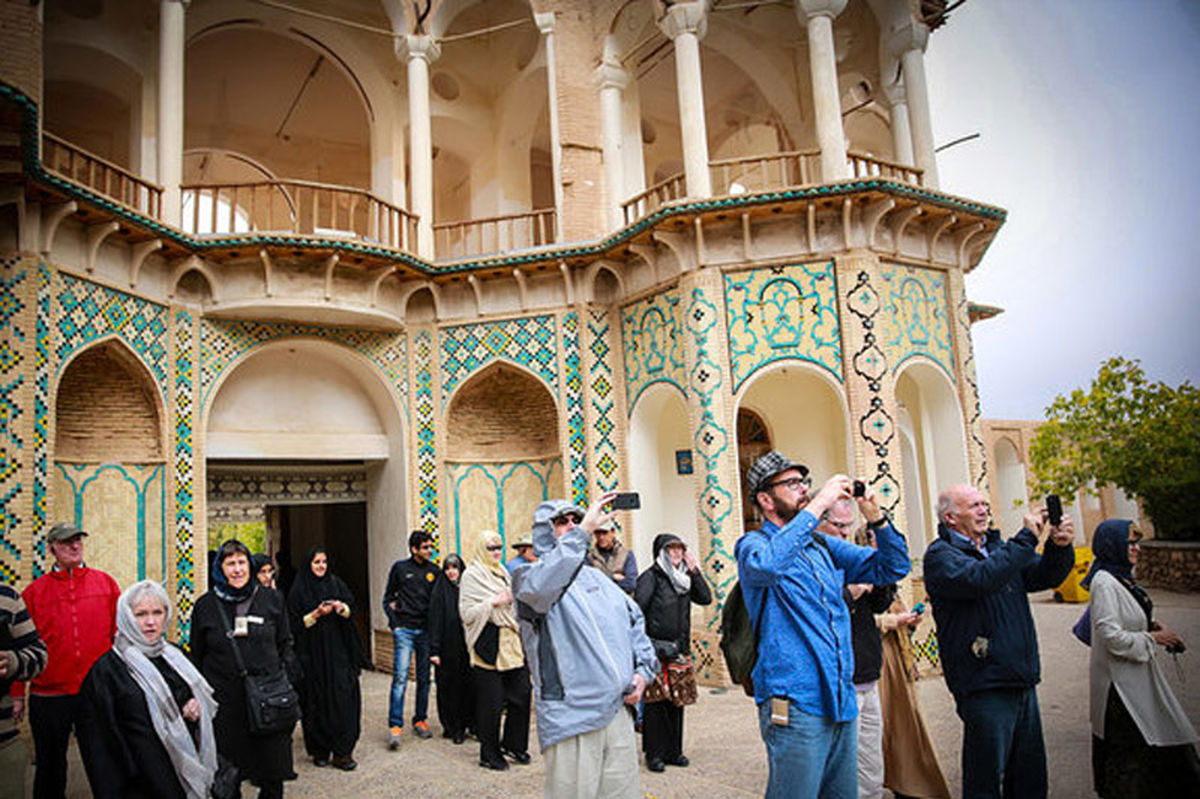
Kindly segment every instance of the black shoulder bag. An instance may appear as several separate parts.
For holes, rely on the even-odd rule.
[[[292,730],[301,715],[298,693],[291,684],[282,668],[271,674],[263,675],[252,675],[248,673],[231,626],[222,609],[217,608],[226,628],[226,636],[230,641],[239,672],[244,684],[249,728],[252,735],[267,735]]]

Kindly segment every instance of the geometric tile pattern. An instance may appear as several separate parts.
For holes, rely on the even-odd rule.
[[[57,297],[56,323],[60,336],[56,354],[59,370],[76,350],[103,336],[115,333],[140,356],[157,380],[160,391],[165,392],[167,382],[166,369],[166,309],[162,305],[74,277],[59,273],[61,287]]]
[[[951,381],[955,380],[952,358],[946,281],[943,272],[882,261],[880,265],[881,284],[878,290],[881,297],[882,313],[879,318],[880,343],[888,354],[893,373],[897,372],[907,359],[919,355],[930,358],[942,368]]]
[[[562,349],[564,357],[564,380],[566,399],[565,405],[567,417],[570,484],[574,503],[586,507],[588,494],[587,453],[581,370],[580,339],[578,314],[572,310],[564,315]]]
[[[21,267],[18,255],[0,264],[0,579],[11,585],[19,584],[21,575],[20,562],[22,554],[16,539],[21,520],[18,509],[19,499],[26,490],[21,478],[25,443],[18,429],[22,408],[18,393],[26,384],[25,350],[28,333],[24,328],[27,306],[21,298],[24,285],[28,277],[28,270]]]
[[[429,330],[418,330],[414,336],[414,409],[416,421],[416,459],[419,506],[420,528],[437,537],[439,529],[438,511],[439,507],[437,461],[435,438],[433,366],[433,336]],[[440,550],[440,544],[435,537],[435,547]]]
[[[983,491],[987,491],[988,477],[986,448],[982,439],[981,406],[977,382],[969,316],[968,302],[963,291],[957,306],[960,358],[958,372],[962,377],[965,390],[964,404],[968,410],[966,428],[971,438],[970,455],[969,461],[977,463],[977,474],[970,476],[971,484]]]
[[[767,364],[784,359],[801,359],[823,367],[839,381],[842,376],[841,349],[834,262],[777,266],[726,273],[724,278],[731,367],[735,394],[748,377]]]
[[[463,504],[476,496],[494,508],[495,518],[493,531],[499,534],[506,549],[510,546],[510,537],[527,533],[534,506],[518,507],[514,513],[511,483],[536,481],[537,494],[521,499],[539,502],[550,498],[553,485],[553,496],[559,496],[562,484],[562,458],[554,458],[515,462],[510,461],[494,462],[447,463],[446,476],[453,499],[453,518],[448,520],[446,533],[453,535],[453,552],[464,553],[464,541],[470,542],[479,531],[463,524]],[[468,479],[492,489],[480,496],[469,488],[464,488],[463,483]],[[452,551],[448,540],[446,552]]]
[[[662,381],[674,386],[687,397],[685,358],[679,314],[679,289],[674,287],[625,306],[622,310],[621,327],[624,355],[627,406],[625,412],[631,416],[638,397],[650,384]]]
[[[362,354],[382,372],[389,384],[399,396],[404,407],[407,403],[406,362],[406,338],[404,334],[339,328],[305,324],[265,322],[203,318],[201,322],[200,384],[202,405],[207,402],[209,395],[222,373],[235,361],[247,352],[265,343],[286,338],[318,338],[345,346]]]
[[[867,270],[857,272],[855,284],[846,290],[845,301],[851,315],[848,321],[852,326],[850,340],[857,341],[856,335],[861,333],[863,345],[849,357],[853,377],[864,382],[867,390],[867,402],[857,422],[858,434],[864,442],[862,448],[866,463],[865,481],[872,487],[885,509],[894,514],[901,499],[900,485],[892,474],[889,461],[890,445],[896,435],[894,421],[884,402],[882,381],[888,373],[888,356],[879,348],[875,333],[877,322],[881,315],[881,303]]]
[[[554,396],[558,394],[555,316],[543,315],[489,322],[473,323],[442,328],[439,332],[439,347],[442,377],[442,406],[444,410],[455,388],[477,370],[495,360],[503,360],[524,367],[542,378]]]
[[[42,574],[48,551],[45,535],[48,531],[49,473],[49,441],[52,314],[52,271],[40,260],[38,264],[35,334],[33,448],[33,504],[32,535],[34,555],[33,572],[35,578]]]
[[[614,438],[616,431],[615,390],[613,384],[612,353],[610,342],[610,311],[591,309],[588,320],[591,360],[588,373],[592,411],[592,435],[591,448],[594,454],[598,489],[600,493],[617,489],[619,470],[619,452]]]
[[[194,461],[195,357],[195,340],[192,315],[184,310],[177,310],[173,321],[175,366],[174,383],[174,408],[175,414],[173,454],[175,487],[175,556],[176,606],[178,610],[178,624],[181,642],[188,642],[190,632],[190,617],[195,597],[195,566],[196,562]]]

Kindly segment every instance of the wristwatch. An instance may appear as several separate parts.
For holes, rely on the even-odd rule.
[[[867,528],[873,530],[877,530],[890,523],[890,519],[885,511],[881,518],[867,523]]]

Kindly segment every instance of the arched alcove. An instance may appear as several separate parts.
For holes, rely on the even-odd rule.
[[[593,281],[592,290],[592,301],[597,304],[604,305],[609,305],[619,300],[621,295],[621,285],[617,276],[607,267],[601,267],[597,271]]]
[[[110,340],[82,351],[67,365],[59,379],[56,401],[54,454],[56,459],[93,462],[112,461],[157,461],[163,458],[161,419],[157,390],[144,366],[123,344]]]
[[[464,552],[481,530],[496,530],[507,543],[512,537],[529,531],[535,506],[544,499],[564,496],[564,487],[557,404],[543,383],[531,374],[507,363],[493,363],[464,382],[451,397],[445,418],[447,491],[452,495],[448,517],[442,521],[447,533],[446,551]]]
[[[948,486],[969,483],[965,439],[965,426],[960,406],[952,384],[940,368],[924,358],[914,358],[907,362],[896,376],[895,389],[898,412],[898,427],[902,436],[907,437],[912,450],[909,459],[902,458],[905,473],[903,477],[904,498],[913,528],[908,534],[914,557],[936,534],[937,519],[934,510],[938,494]]]
[[[408,297],[405,303],[404,312],[405,323],[409,325],[433,323],[438,318],[436,298],[432,289],[425,287],[413,291]]]
[[[993,517],[1005,533],[1017,530],[1021,527],[1022,517],[1029,509],[1029,501],[1025,468],[1015,444],[1005,436],[996,441],[994,452],[994,470],[998,507],[992,509]]]
[[[662,532],[672,532],[684,540],[693,552],[697,552],[699,520],[694,476],[689,473],[680,474],[675,453],[692,451],[688,408],[684,397],[675,387],[659,382],[649,386],[638,398],[629,421],[628,458],[631,489],[640,493],[642,508],[633,512],[633,550],[640,566],[646,569],[652,562],[652,545],[654,537]]]
[[[773,449],[770,429],[761,416],[748,408],[743,407],[738,409],[737,416],[738,471],[739,476],[744,475],[755,460]],[[742,496],[742,513],[744,529],[757,529],[761,518],[753,498],[743,489]]]

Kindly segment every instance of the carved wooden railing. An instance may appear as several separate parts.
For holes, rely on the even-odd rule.
[[[622,204],[623,217],[625,224],[629,224],[656,210],[669,201],[680,199],[686,197],[685,176],[681,173],[670,177],[651,186]]]
[[[45,131],[43,135],[42,158],[43,167],[53,173],[109,198],[147,217],[160,219],[162,191],[161,187],[137,177],[127,170],[79,148]]]
[[[919,186],[923,185],[923,170],[870,156],[858,153],[850,152],[847,157],[852,177],[857,178],[879,177]]]
[[[417,217],[360,189],[300,180],[275,180],[232,184],[182,185],[182,223],[185,230],[197,234],[228,234],[246,232],[274,232],[358,239],[396,249],[411,251],[416,249]]]
[[[556,213],[554,209],[540,209],[528,212],[449,222],[437,223],[433,226],[435,252],[439,260],[451,259],[551,244],[556,240]]]

